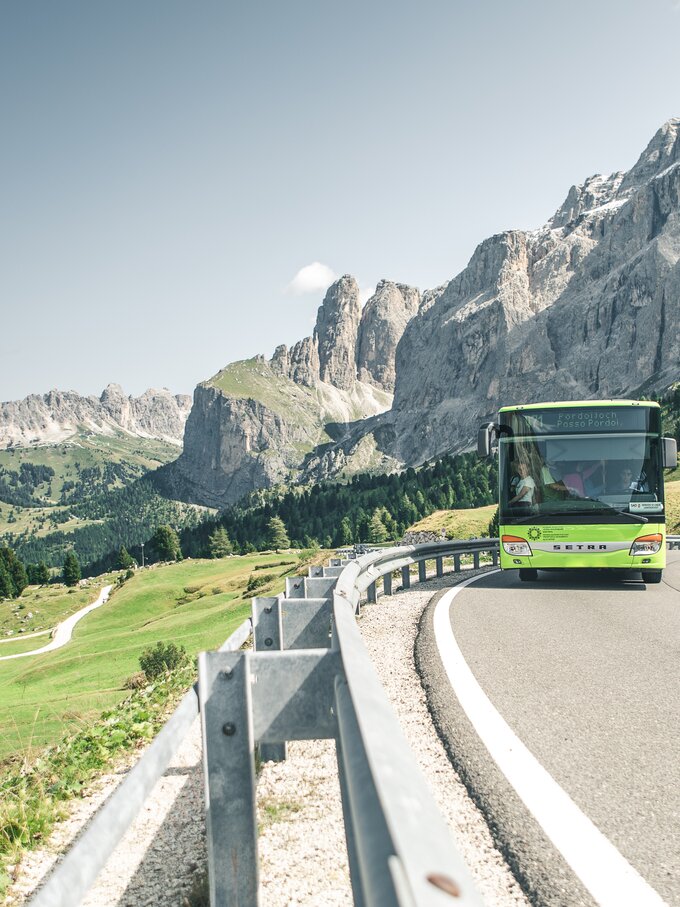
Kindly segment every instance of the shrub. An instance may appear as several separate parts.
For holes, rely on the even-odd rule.
[[[265,574],[258,576],[252,574],[249,578],[246,590],[248,592],[252,592],[274,580],[277,578],[275,574]]]
[[[183,645],[179,647],[172,643],[165,643],[158,641],[154,647],[146,649],[139,658],[140,667],[147,679],[150,680],[170,672],[188,663],[188,655]]]
[[[135,673],[126,679],[124,683],[124,689],[134,690],[143,689],[148,682],[146,674],[142,671]]]

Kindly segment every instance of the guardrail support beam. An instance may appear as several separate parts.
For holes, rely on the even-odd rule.
[[[377,596],[376,583],[374,582],[368,586],[367,591],[367,599],[369,603],[375,603],[377,600]]]
[[[427,577],[427,572],[426,561],[422,560],[418,562],[418,568],[419,582],[425,582]]]
[[[392,574],[393,573],[389,572],[383,575],[383,591],[385,595],[390,596],[392,595]]]
[[[460,554],[454,554],[453,558],[454,560],[454,572],[459,573],[461,570],[461,558]]]
[[[479,569],[480,565],[480,554],[478,551],[474,551],[476,552],[473,552],[473,563],[474,569]]]
[[[494,549],[493,549],[491,553],[492,555],[492,565],[497,568],[499,561],[499,554],[498,550]]]
[[[436,577],[443,577],[443,557],[436,557]]]
[[[408,565],[401,567],[402,585],[403,589],[409,589],[411,584],[410,579],[410,569]]]
[[[283,644],[281,601],[282,596],[275,597],[257,597],[252,599],[253,638],[253,650],[258,651],[265,651],[282,650]],[[285,742],[275,744],[261,744],[259,748],[261,762],[271,761],[276,762],[285,761],[287,755]]]
[[[211,907],[224,907],[229,904],[237,904],[241,907],[258,907],[258,866],[255,791],[254,741],[251,711],[250,683],[247,653],[210,652],[199,654],[199,691],[202,722],[210,899]]]

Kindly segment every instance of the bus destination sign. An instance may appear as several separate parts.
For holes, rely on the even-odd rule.
[[[513,435],[591,433],[632,432],[658,432],[658,410],[640,406],[620,406],[618,407],[557,407],[544,410],[521,410],[513,412],[505,412],[501,414],[502,421],[510,426]]]

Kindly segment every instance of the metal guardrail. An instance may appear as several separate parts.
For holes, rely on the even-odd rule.
[[[498,540],[484,539],[463,542],[444,542],[371,551],[358,558],[332,559],[329,567],[310,568],[310,576],[287,579],[285,596],[253,598],[253,613],[218,651],[199,656],[199,683],[186,694],[160,733],[31,901],[29,907],[73,907],[81,901],[175,754],[201,707],[203,731],[211,905],[257,906],[258,872],[255,809],[255,746],[263,759],[284,760],[287,740],[334,738],[335,742],[354,902],[361,906],[431,907],[450,905],[452,896],[463,907],[482,904],[417,766],[365,649],[355,620],[364,592],[368,601],[376,601],[381,576],[384,594],[392,594],[394,572],[400,576],[402,588],[411,587],[410,566],[418,564],[418,581],[427,579],[426,561],[434,561],[436,577],[444,574],[444,558],[453,558],[454,571],[459,572],[463,555],[471,555],[475,568],[486,551],[498,563]],[[680,549],[680,536],[667,536],[667,547]],[[253,632],[253,651],[240,651]]]
[[[443,558],[453,556],[455,570],[460,570],[462,555],[470,553],[476,566],[484,550],[497,562],[497,540],[479,540],[376,550],[357,558],[333,559],[330,566],[310,568],[310,576],[287,579],[285,596],[253,599],[253,615],[232,634],[218,652],[204,653],[199,657],[199,683],[188,691],[158,735],[29,903],[29,907],[74,907],[81,902],[173,757],[201,708],[203,724],[211,904],[257,904],[257,838],[255,820],[255,743],[263,760],[286,758],[286,740],[335,738],[354,899],[357,905],[392,904],[404,905],[449,904],[454,890],[462,907],[481,903],[453,846],[447,829],[423,781],[364,648],[354,618],[364,591],[369,601],[377,598],[376,582],[382,575],[385,594],[392,594],[392,572],[400,570],[403,589],[411,586],[410,565],[419,563],[419,580],[425,579],[425,560],[436,560],[436,575],[443,576]],[[253,652],[239,651],[253,632]]]
[[[482,903],[428,787],[421,774],[369,658],[355,620],[362,595],[375,602],[380,576],[385,594],[392,592],[392,573],[400,572],[403,589],[411,585],[410,565],[418,564],[418,579],[426,579],[426,561],[435,560],[437,577],[443,575],[444,557],[452,557],[458,571],[464,554],[470,554],[476,567],[485,551],[497,563],[498,540],[483,539],[464,542],[444,542],[374,551],[356,559],[331,561],[330,567],[310,570],[310,577],[287,579],[286,596],[253,599],[253,652],[203,653],[198,657],[206,790],[207,838],[211,905],[258,905],[258,868],[255,780],[255,754],[258,744],[263,758],[283,759],[288,740],[333,739],[335,744],[354,904],[363,906],[427,907],[455,903],[469,907]]]
[[[72,907],[80,903],[135,818],[149,794],[166,769],[199,712],[197,684],[186,693],[169,719],[140,759],[91,821],[86,830],[55,869],[46,883],[30,901],[30,907]],[[246,619],[226,641],[220,651],[238,650],[251,635],[251,621]]]

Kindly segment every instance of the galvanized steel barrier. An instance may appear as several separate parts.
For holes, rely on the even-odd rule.
[[[365,649],[355,619],[363,592],[374,602],[380,576],[386,593],[392,591],[392,573],[399,572],[404,589],[410,587],[410,565],[419,564],[419,580],[426,579],[426,560],[435,560],[437,577],[443,575],[444,557],[453,557],[455,570],[466,553],[472,556],[473,566],[479,566],[481,554],[487,552],[496,564],[499,541],[486,539],[463,542],[446,542],[374,551],[349,562],[331,561],[330,567],[311,569],[308,577],[287,580],[286,596],[253,599],[253,652],[203,653],[199,656],[199,684],[203,732],[211,905],[258,905],[258,875],[255,776],[255,754],[258,744],[263,759],[284,759],[287,740],[333,739],[335,743],[353,896],[356,905],[399,905],[403,907],[450,904],[453,896],[459,905],[480,905],[481,901],[413,757]]]
[[[392,594],[392,573],[399,570],[403,589],[411,586],[410,565],[419,564],[419,580],[425,579],[425,560],[435,560],[437,577],[443,575],[443,558],[453,557],[455,571],[461,568],[461,557],[469,553],[476,566],[483,551],[497,561],[497,540],[477,540],[385,549],[310,570],[310,576],[287,579],[285,596],[253,599],[253,615],[232,634],[219,651],[199,656],[199,683],[189,690],[157,737],[32,899],[29,907],[73,907],[80,903],[175,754],[201,708],[203,727],[211,905],[257,905],[258,874],[255,811],[255,744],[262,760],[285,758],[286,740],[331,738],[335,740],[354,900],[359,905],[395,904],[400,905],[450,904],[453,892],[459,905],[481,904],[411,754],[362,643],[355,619],[363,592],[370,601],[377,598],[376,582],[382,575],[385,594]],[[239,651],[253,633],[253,652]]]
[[[253,619],[245,621],[218,651],[199,655],[199,682],[184,698],[157,737],[30,903],[30,907],[73,907],[82,900],[182,742],[201,705],[211,907],[258,905],[258,875],[255,776],[256,746],[262,760],[284,760],[288,740],[333,739],[335,743],[354,903],[362,907],[419,907],[457,904],[468,907],[482,903],[417,766],[364,647],[355,619],[364,593],[368,601],[376,601],[380,577],[384,594],[391,595],[396,572],[404,589],[411,586],[411,565],[418,564],[418,581],[427,579],[426,561],[435,561],[435,576],[444,576],[444,558],[452,558],[454,571],[461,570],[461,558],[470,554],[475,568],[485,552],[496,566],[499,540],[483,539],[384,549],[346,560],[332,559],[329,567],[310,568],[310,576],[287,579],[285,596],[253,598]],[[680,536],[667,536],[668,548],[680,548]],[[253,631],[253,651],[241,650]]]

